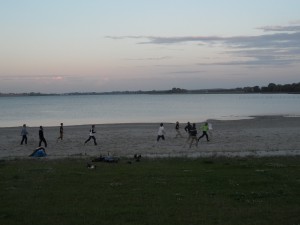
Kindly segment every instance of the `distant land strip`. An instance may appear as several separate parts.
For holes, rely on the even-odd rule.
[[[266,86],[258,87],[260,86],[246,87],[241,87],[229,89],[219,88],[209,89],[205,89],[189,90],[175,87],[170,90],[158,90],[144,91],[140,90],[136,91],[122,91],[100,92],[81,92],[59,93],[50,93],[52,94],[46,93],[35,92],[23,93],[0,93],[0,97],[11,96],[49,96],[72,95],[108,95],[131,94],[241,94],[246,93],[244,94],[255,93],[281,93],[300,94],[300,82],[298,83],[286,84],[282,85],[280,84],[270,83]]]

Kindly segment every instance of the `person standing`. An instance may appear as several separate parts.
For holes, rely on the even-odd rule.
[[[86,140],[84,144],[85,144],[91,140],[92,138],[94,140],[94,144],[97,145],[96,139],[94,135],[96,133],[95,129],[95,125],[92,125],[92,128],[90,130],[89,138]]]
[[[196,147],[198,146],[197,137],[197,131],[195,123],[193,123],[192,128],[190,130],[190,138],[191,140],[189,148],[191,148],[192,145],[195,140],[196,146]]]
[[[22,140],[21,141],[21,145],[23,145],[24,140],[26,145],[27,143],[27,138],[28,132],[27,131],[26,124],[23,124],[23,126],[21,132]]]
[[[47,146],[47,142],[44,136],[44,133],[43,128],[44,127],[40,126],[39,133],[39,139],[40,139],[39,143],[39,147],[41,147],[42,141],[44,144],[46,148]]]
[[[163,123],[161,123],[159,128],[158,131],[157,141],[158,143],[161,137],[163,141],[164,140],[165,140],[164,134],[165,136],[165,132],[164,128]]]
[[[57,139],[58,141],[59,139],[63,140],[63,135],[64,131],[63,124],[62,122],[60,125],[60,127],[59,131],[60,135]]]
[[[180,131],[179,126],[179,122],[177,121],[175,125],[176,134],[175,138],[178,138],[178,136],[181,137],[183,137]]]
[[[208,141],[209,143],[209,138],[207,133],[209,129],[208,123],[206,121],[205,123],[201,128],[203,133],[202,134],[198,139],[198,143],[202,137],[206,136],[207,143]]]

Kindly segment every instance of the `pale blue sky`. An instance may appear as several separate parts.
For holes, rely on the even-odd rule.
[[[300,1],[296,0],[180,0],[86,0],[0,0],[0,92],[56,92],[138,90],[169,89],[176,87],[191,89],[216,88],[226,88],[242,86],[266,85],[270,82],[281,83],[299,82],[300,60]]]

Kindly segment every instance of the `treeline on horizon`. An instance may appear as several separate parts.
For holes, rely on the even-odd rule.
[[[51,94],[31,92],[29,93],[1,93],[0,91],[0,96],[45,96],[68,95],[98,95],[121,94],[231,94],[254,93],[291,93],[296,94],[294,93],[300,94],[300,82],[298,83],[286,84],[282,85],[280,84],[270,83],[266,86],[259,87],[259,86],[248,87],[227,89],[220,88],[212,89],[206,89],[190,90],[178,88],[175,87],[170,90],[163,90],[141,91],[142,90],[136,91],[123,91],[101,92],[75,92],[59,94]]]

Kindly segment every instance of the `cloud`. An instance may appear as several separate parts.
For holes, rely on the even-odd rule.
[[[224,43],[231,47],[244,48],[260,48],[258,49],[267,48],[276,48],[276,49],[280,48],[284,49],[291,48],[300,48],[300,32],[296,32],[298,33],[283,33],[264,35],[257,36],[235,37],[228,38],[224,40]]]
[[[259,27],[258,29],[262,30],[266,32],[270,32],[272,31],[279,32],[277,31],[282,32],[284,31],[289,32],[299,32],[300,30],[300,25],[293,25],[289,26],[271,26]]]
[[[60,76],[55,76],[51,78],[53,79],[51,80],[64,80],[64,77]]]
[[[254,36],[233,36],[229,37],[217,36],[179,36],[173,37],[151,36],[137,36],[109,37],[106,38],[119,39],[135,39],[142,40],[136,43],[138,44],[173,45],[189,42],[190,43],[195,43],[198,45],[208,45],[215,48],[222,46],[227,49],[223,52],[229,54],[235,57],[242,57],[245,59],[237,61],[219,62],[208,64],[200,64],[203,65],[248,65],[254,66],[273,65],[290,65],[300,62],[300,24],[294,24],[286,26],[266,26],[257,28],[268,33]]]
[[[147,41],[138,42],[138,44],[172,44],[188,42],[205,42],[209,41],[222,40],[222,38],[217,36],[213,37],[208,36],[208,37],[197,36],[193,36],[173,37],[169,37],[149,36],[119,36],[121,37],[106,36],[106,38],[115,39],[113,40],[128,39],[144,39]]]
[[[71,76],[55,75],[3,75],[5,76],[1,76],[1,79],[6,80],[63,80]]]
[[[178,71],[172,72],[168,72],[168,74],[197,74],[202,73],[207,71],[201,70],[186,70],[184,71]]]
[[[275,57],[269,56],[271,57],[260,57],[256,59],[252,60],[238,61],[220,62],[212,63],[200,63],[197,65],[209,65],[232,66],[237,66],[239,65],[252,67],[255,66],[270,66],[274,67],[274,65],[279,66],[286,66],[291,64],[292,63],[291,60],[287,59],[276,59]]]
[[[295,33],[281,33],[253,36],[235,36],[231,37],[213,36],[193,36],[171,37],[138,36],[134,36],[135,39],[147,39],[147,41],[139,42],[137,44],[175,44],[189,42],[196,42],[199,44],[203,43],[210,44],[222,44],[228,47],[247,48],[258,48],[265,47],[263,48],[269,47],[273,47],[279,48],[277,47],[288,48],[295,47],[300,48],[300,31]],[[125,38],[132,38],[132,36],[122,37]]]
[[[158,61],[163,60],[170,59],[173,57],[167,56],[162,56],[164,57],[159,57],[143,58],[128,58],[124,60],[129,60],[136,61],[134,60],[139,61]]]

